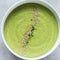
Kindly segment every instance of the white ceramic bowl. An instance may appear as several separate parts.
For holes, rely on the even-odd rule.
[[[58,16],[57,12],[50,4],[43,0],[21,0],[19,1],[13,5],[13,6],[9,8],[3,19],[1,26],[1,32],[3,40],[6,46],[9,50],[11,52],[16,56],[23,59],[30,60],[34,60],[41,59],[47,56],[53,52],[59,44],[60,38],[60,23],[59,14]],[[51,50],[42,56],[41,56],[34,58],[26,58],[17,54],[11,49],[10,49],[5,40],[4,33],[4,24],[8,15],[10,14],[12,10],[13,10],[17,7],[23,4],[25,4],[26,3],[35,3],[40,4],[48,8],[55,16],[58,22],[59,31],[58,38],[55,44]]]

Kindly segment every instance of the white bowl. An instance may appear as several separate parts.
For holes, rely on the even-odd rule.
[[[59,14],[58,16],[57,12],[50,4],[43,0],[21,0],[19,1],[13,5],[13,6],[9,8],[3,19],[1,26],[1,32],[3,40],[6,46],[9,50],[11,52],[16,56],[23,59],[30,60],[34,60],[41,59],[47,56],[53,52],[57,47],[59,45],[60,39],[60,23]],[[59,31],[58,38],[55,44],[51,50],[42,56],[41,56],[34,58],[26,58],[17,54],[10,48],[9,47],[6,42],[5,40],[4,33],[4,24],[8,15],[10,14],[12,10],[13,10],[17,7],[23,4],[25,4],[26,3],[35,3],[40,4],[48,8],[55,16],[57,20],[58,24]]]

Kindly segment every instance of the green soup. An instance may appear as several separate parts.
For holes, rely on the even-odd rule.
[[[9,47],[16,53],[21,56],[29,58],[32,58],[41,56],[48,52],[54,45],[57,39],[58,33],[58,25],[57,21],[55,17],[51,11],[45,7],[44,6],[32,3],[28,3],[30,4],[25,4],[18,7],[13,10],[9,15],[6,20],[4,27],[4,33],[5,39]],[[28,32],[26,31],[30,31],[32,33],[27,34]],[[34,19],[36,24],[34,26],[34,21],[33,23]],[[24,48],[22,45],[24,45],[25,44]],[[27,35],[27,37],[24,36]],[[23,44],[22,42],[23,40]]]

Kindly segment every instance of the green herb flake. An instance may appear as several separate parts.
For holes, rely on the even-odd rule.
[[[32,31],[36,29],[34,28],[36,27],[32,26]]]
[[[33,20],[32,18],[31,21]]]

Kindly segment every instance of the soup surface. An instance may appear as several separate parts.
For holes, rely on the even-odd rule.
[[[6,20],[4,28],[4,34],[6,42],[11,49],[16,53],[21,56],[31,58],[38,57],[43,55],[49,51],[54,45],[57,39],[58,33],[58,25],[57,21],[55,17],[51,11],[45,7],[44,6],[32,3],[28,3],[30,4],[25,4],[18,7],[13,10],[9,15]]]

